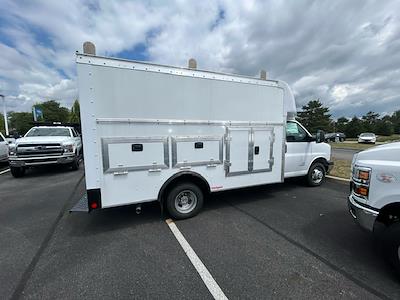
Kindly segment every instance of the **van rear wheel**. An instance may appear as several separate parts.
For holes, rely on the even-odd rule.
[[[311,165],[311,166],[306,177],[307,184],[312,187],[319,186],[321,185],[325,178],[326,172],[325,166],[322,163],[316,162]]]
[[[183,219],[192,217],[198,214],[201,209],[203,205],[204,200],[204,196],[202,190],[196,185],[192,183],[180,183],[174,187],[168,192],[166,200],[166,206],[169,213],[174,219]]]

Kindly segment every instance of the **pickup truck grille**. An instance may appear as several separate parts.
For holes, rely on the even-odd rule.
[[[44,143],[42,144],[19,144],[17,147],[17,155],[22,157],[25,156],[29,157],[36,156],[42,156],[61,155],[63,152],[63,150],[60,143]]]

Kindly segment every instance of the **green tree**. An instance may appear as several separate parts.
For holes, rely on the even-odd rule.
[[[332,127],[332,123],[331,116],[329,113],[329,108],[323,106],[319,99],[315,100],[308,101],[308,104],[302,107],[302,111],[298,113],[298,119],[312,134],[318,130],[331,131]]]
[[[371,111],[369,111],[366,115],[362,116],[362,120],[364,125],[364,130],[370,132],[375,132],[375,128],[379,119],[379,114]]]
[[[69,118],[69,111],[66,107],[61,107],[59,103],[53,100],[51,100],[38,104],[34,105],[42,110],[43,114],[43,121],[48,122],[61,122],[63,123],[68,122]]]
[[[22,135],[26,133],[32,126],[33,118],[33,114],[30,112],[10,112],[9,115],[10,126],[11,130],[17,133]]]
[[[353,138],[357,137],[358,135],[364,131],[364,126],[363,121],[358,118],[359,117],[354,116],[350,122],[349,121],[346,127],[345,133],[346,137]]]
[[[71,109],[71,110],[69,118],[69,122],[74,123],[80,123],[80,105],[78,100],[75,100]]]
[[[393,134],[394,132],[394,127],[392,122],[391,121],[389,116],[386,116],[376,121],[374,129],[374,133],[378,134],[379,135],[384,135],[388,136]]]
[[[391,121],[393,125],[394,132],[398,134],[400,134],[400,110],[398,110],[394,112],[391,117]]]
[[[3,114],[0,113],[0,132],[4,134],[5,136],[5,129],[4,122],[4,118]]]
[[[336,122],[335,126],[336,128],[336,132],[343,132],[343,133],[345,132],[347,128],[347,123],[348,125],[349,121],[346,117],[340,117]]]

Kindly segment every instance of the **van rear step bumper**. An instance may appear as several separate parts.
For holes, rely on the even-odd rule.
[[[87,195],[86,192],[81,199],[71,208],[69,212],[86,212],[88,213],[89,211]]]

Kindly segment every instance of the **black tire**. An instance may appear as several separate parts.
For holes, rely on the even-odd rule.
[[[185,183],[179,183],[174,187],[167,193],[166,202],[166,207],[170,215],[175,219],[184,219],[193,217],[199,213],[203,205],[204,200],[204,196],[202,190],[196,185],[192,183],[187,182]],[[187,201],[187,203],[182,204],[185,206],[181,206],[178,204],[183,202],[182,201]]]
[[[388,227],[382,234],[383,248],[385,255],[386,260],[394,267],[400,277],[400,222],[396,222]]]
[[[14,178],[19,178],[24,176],[25,174],[25,168],[23,167],[10,167],[10,169],[11,173]]]
[[[306,174],[306,179],[307,185],[313,187],[320,186],[323,182],[325,180],[326,170],[325,166],[321,163],[317,162],[314,162],[309,169],[307,176]]]
[[[80,159],[78,155],[71,164],[71,168],[74,172],[75,171],[79,169],[80,162]]]

